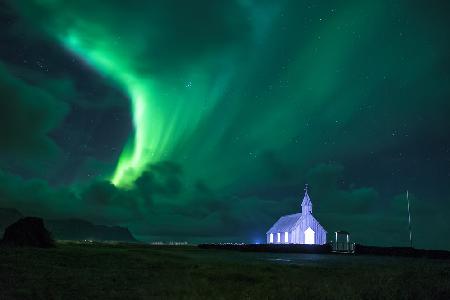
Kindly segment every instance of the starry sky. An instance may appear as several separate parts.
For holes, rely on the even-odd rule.
[[[268,229],[281,215],[299,212],[305,184],[309,184],[314,214],[329,233],[342,229],[351,232],[353,241],[365,244],[407,246],[409,242],[406,190],[410,193],[414,246],[422,248],[450,249],[448,214],[450,210],[450,41],[449,1],[403,1],[203,0],[102,1],[82,0],[2,0],[0,6],[0,207],[14,207],[27,214],[53,218],[82,218],[97,223],[127,226],[140,240],[205,242],[228,241],[263,242]]]

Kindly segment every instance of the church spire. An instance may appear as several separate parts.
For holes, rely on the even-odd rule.
[[[302,214],[304,215],[313,213],[312,212],[312,203],[308,194],[308,184],[306,184],[305,187],[305,194],[301,205],[302,207]]]

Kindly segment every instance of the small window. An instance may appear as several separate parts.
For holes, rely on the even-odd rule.
[[[288,243],[289,242],[288,237],[288,232],[285,232],[285,243]]]
[[[281,236],[280,238],[281,234],[279,233],[277,233],[277,242],[280,243],[281,241]]]
[[[273,233],[270,233],[270,235],[269,242],[272,243],[273,243]]]

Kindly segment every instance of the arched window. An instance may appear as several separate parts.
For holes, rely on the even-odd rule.
[[[279,233],[277,233],[277,243],[280,243],[281,241],[281,234]]]
[[[285,232],[285,243],[288,243],[289,242],[288,233],[289,232]]]
[[[273,233],[270,233],[269,239],[269,243],[273,243]]]

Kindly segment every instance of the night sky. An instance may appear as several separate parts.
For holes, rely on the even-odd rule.
[[[450,69],[450,1],[404,1],[202,0],[103,1],[81,0],[1,0],[0,5],[0,207],[15,207],[25,214],[54,218],[82,218],[96,223],[128,226],[136,237],[145,241],[171,241],[207,242],[224,241],[263,242],[268,229],[281,215],[299,212],[305,184],[309,184],[314,214],[331,236],[338,229],[350,231],[355,242],[373,245],[409,246],[406,189],[410,193],[414,246],[422,248],[450,249]]]

